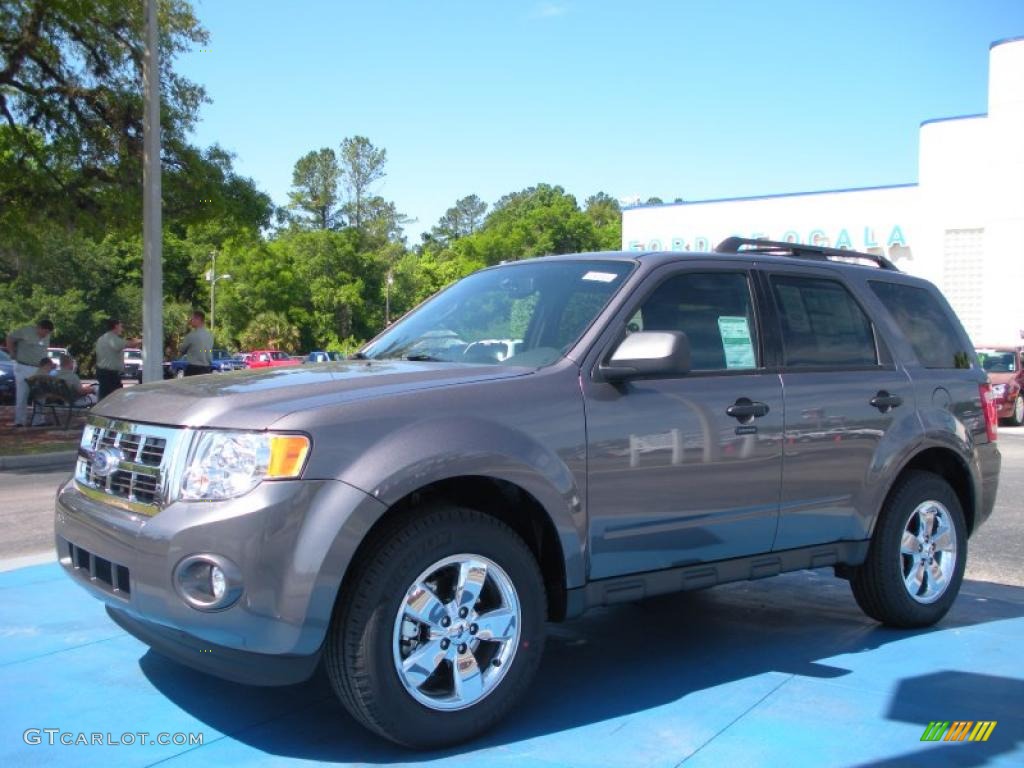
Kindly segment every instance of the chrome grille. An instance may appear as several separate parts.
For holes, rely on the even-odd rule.
[[[82,436],[76,470],[76,481],[80,489],[88,495],[141,514],[152,515],[158,512],[166,497],[166,483],[174,447],[186,430],[111,420],[104,417],[90,416]],[[112,471],[104,472],[103,462],[97,462],[96,457],[102,451],[101,459],[117,456],[117,462]]]

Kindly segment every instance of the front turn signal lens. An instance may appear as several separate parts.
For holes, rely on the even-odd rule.
[[[310,449],[310,442],[308,437],[300,435],[275,435],[270,438],[270,455],[266,475],[267,479],[276,479],[297,478],[301,473]]]

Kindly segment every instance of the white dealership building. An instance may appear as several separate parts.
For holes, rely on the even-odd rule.
[[[784,194],[625,208],[623,215],[623,247],[628,250],[708,250],[730,235],[819,244],[882,253],[904,271],[930,279],[943,290],[976,343],[1021,343],[1024,330],[1024,38],[1014,38],[991,44],[987,114],[928,120],[920,126],[918,182],[891,186]]]

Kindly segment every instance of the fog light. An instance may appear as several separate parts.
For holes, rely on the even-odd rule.
[[[220,567],[213,565],[210,570],[210,578],[211,590],[214,598],[218,601],[222,599],[227,590],[227,586],[226,577],[223,571]]]
[[[189,556],[180,561],[174,569],[173,580],[175,588],[180,597],[190,606],[200,611],[214,611],[228,608],[238,600],[243,591],[240,569],[229,558],[212,554],[198,554]]]

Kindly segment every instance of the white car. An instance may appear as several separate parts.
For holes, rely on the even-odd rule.
[[[142,350],[137,348],[125,348],[123,351],[123,368],[121,374],[121,378],[132,378],[141,379],[142,367],[143,363]]]

